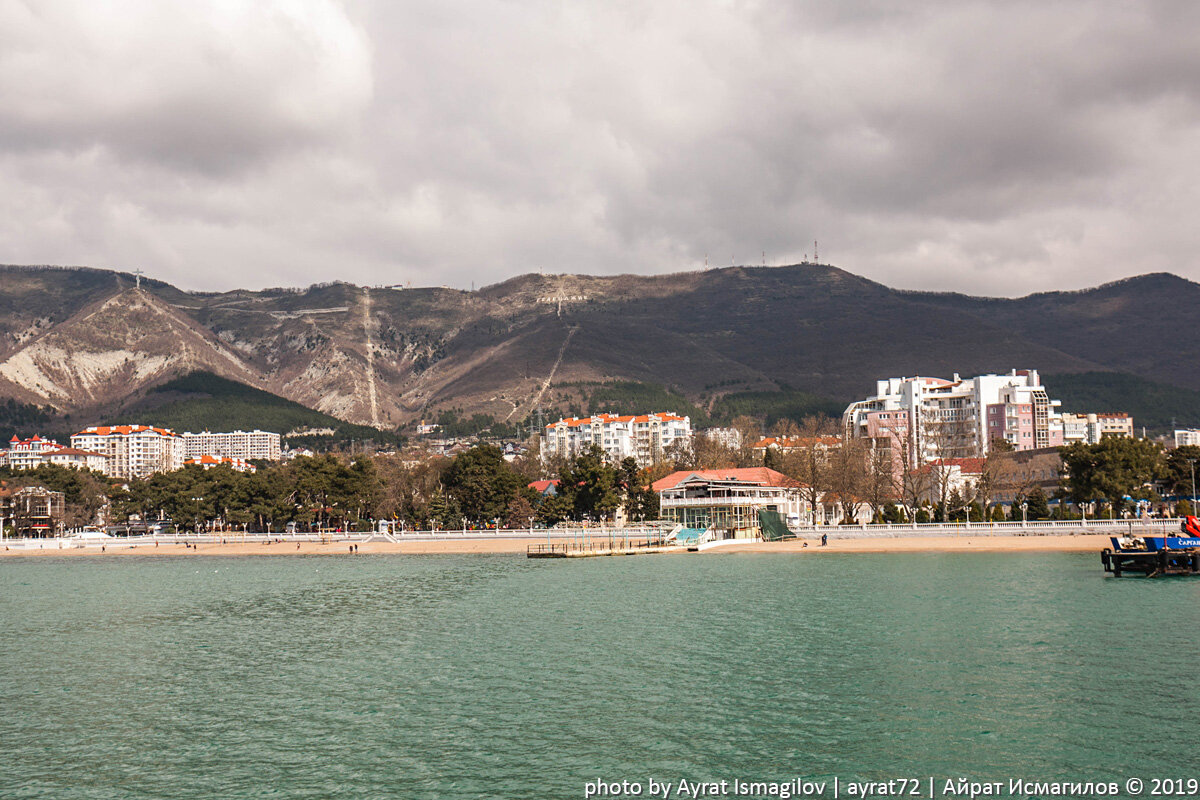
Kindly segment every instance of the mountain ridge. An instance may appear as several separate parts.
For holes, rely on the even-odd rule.
[[[1045,374],[1124,372],[1187,389],[1200,389],[1200,375],[1179,366],[1200,361],[1199,347],[1177,333],[1200,324],[1200,285],[1169,273],[1151,273],[1080,290],[998,298],[895,289],[831,265],[800,264],[781,267],[740,266],[665,275],[525,274],[471,292],[441,287],[363,287],[340,281],[296,288],[190,293],[161,281],[143,278],[139,291],[131,274],[91,268],[0,267],[0,395],[68,410],[120,405],[173,377],[198,369],[253,386],[350,422],[389,429],[450,409],[516,423],[542,408],[563,408],[584,395],[574,387],[625,381],[660,384],[698,404],[729,394],[779,391],[785,387],[840,402],[869,394],[876,379],[898,375],[1004,372],[1015,367],[1038,368]],[[84,318],[104,306],[107,316]]]

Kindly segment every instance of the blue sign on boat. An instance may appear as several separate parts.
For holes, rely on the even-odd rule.
[[[1156,551],[1162,549],[1177,549],[1200,548],[1200,538],[1195,537],[1151,536],[1144,537],[1148,549]]]

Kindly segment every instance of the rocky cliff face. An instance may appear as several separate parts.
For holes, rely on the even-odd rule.
[[[62,408],[118,402],[140,388],[191,370],[204,370],[256,385],[259,377],[239,357],[196,322],[145,290],[125,289],[38,334],[30,336],[0,363],[0,377],[15,393]]]
[[[1000,300],[896,291],[830,266],[799,265],[774,269],[734,268],[654,277],[526,275],[473,293],[447,289],[369,289],[340,283],[293,290],[188,294],[161,282],[145,281],[139,290],[128,275],[98,270],[0,267],[0,395],[71,409],[117,404],[174,375],[200,369],[256,386],[346,420],[388,428],[448,406],[516,422],[535,409],[552,386],[617,379],[665,384],[691,397],[788,386],[839,399],[865,395],[879,376],[986,372],[1033,366],[1047,373],[1120,370],[1200,389],[1200,375],[1192,370],[1163,375],[1163,364],[1197,363],[1200,349],[1192,336],[1167,340],[1167,329],[1195,330],[1200,316],[1200,285],[1171,276],[1144,276],[1093,290]],[[1172,303],[1152,320],[1145,312]]]

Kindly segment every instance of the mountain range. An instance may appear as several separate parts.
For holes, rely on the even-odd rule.
[[[832,266],[804,264],[773,268],[735,267],[657,276],[528,274],[471,292],[447,288],[361,287],[339,282],[294,289],[197,293],[122,272],[85,268],[0,266],[0,397],[51,406],[80,420],[128,407],[156,386],[191,372],[205,372],[280,396],[345,421],[387,430],[450,410],[459,415],[483,414],[513,425],[539,410],[586,409],[605,387],[660,386],[664,396],[706,411],[734,407],[739,398],[808,397],[831,408],[871,393],[878,378],[919,374],[943,376],[1037,368],[1045,375],[1084,376],[1090,398],[1111,379],[1129,393],[1129,376],[1191,394],[1200,389],[1200,345],[1192,334],[1200,320],[1200,284],[1159,272],[1080,291],[1043,293],[1008,299],[896,290]]]

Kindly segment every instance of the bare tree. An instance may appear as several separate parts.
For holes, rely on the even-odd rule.
[[[924,408],[919,416],[921,425],[919,448],[927,463],[930,477],[930,494],[942,511],[942,522],[948,521],[950,513],[965,507],[972,501],[963,497],[973,497],[973,491],[962,491],[968,488],[962,481],[962,460],[978,454],[975,430],[966,409],[953,406]],[[958,500],[951,509],[953,495],[956,488],[960,489]]]
[[[895,460],[896,480],[901,500],[909,520],[914,520],[917,509],[926,501],[930,494],[930,472],[927,468],[921,455],[916,432],[911,426],[898,434],[896,438],[898,456]]]
[[[801,429],[799,425],[793,420],[789,418],[780,418],[772,427],[772,436],[779,437],[792,437],[800,435]]]
[[[867,450],[864,459],[864,478],[862,494],[863,498],[870,506],[873,517],[878,517],[887,503],[897,500],[900,493],[896,455],[888,442],[875,440],[864,443]]]
[[[833,449],[827,454],[827,482],[830,497],[838,503],[841,508],[843,523],[855,520],[857,507],[866,484],[866,463],[867,449],[861,439],[849,439]]]
[[[762,429],[759,421],[752,417],[745,415],[739,415],[732,420],[731,427],[737,429],[740,435],[741,443],[736,455],[737,461],[736,466],[743,467],[761,466],[761,456],[753,449],[762,436]]]
[[[697,435],[693,443],[694,466],[699,469],[719,469],[735,467],[739,466],[739,455],[738,451],[728,447],[719,441],[702,435]]]
[[[839,447],[840,443],[835,436],[837,425],[833,420],[823,417],[810,416],[805,418],[798,427],[799,433],[790,441],[786,451],[781,454],[780,471],[801,483],[801,496],[811,510],[813,523],[817,522],[817,510],[831,487],[831,466],[830,451]]]

